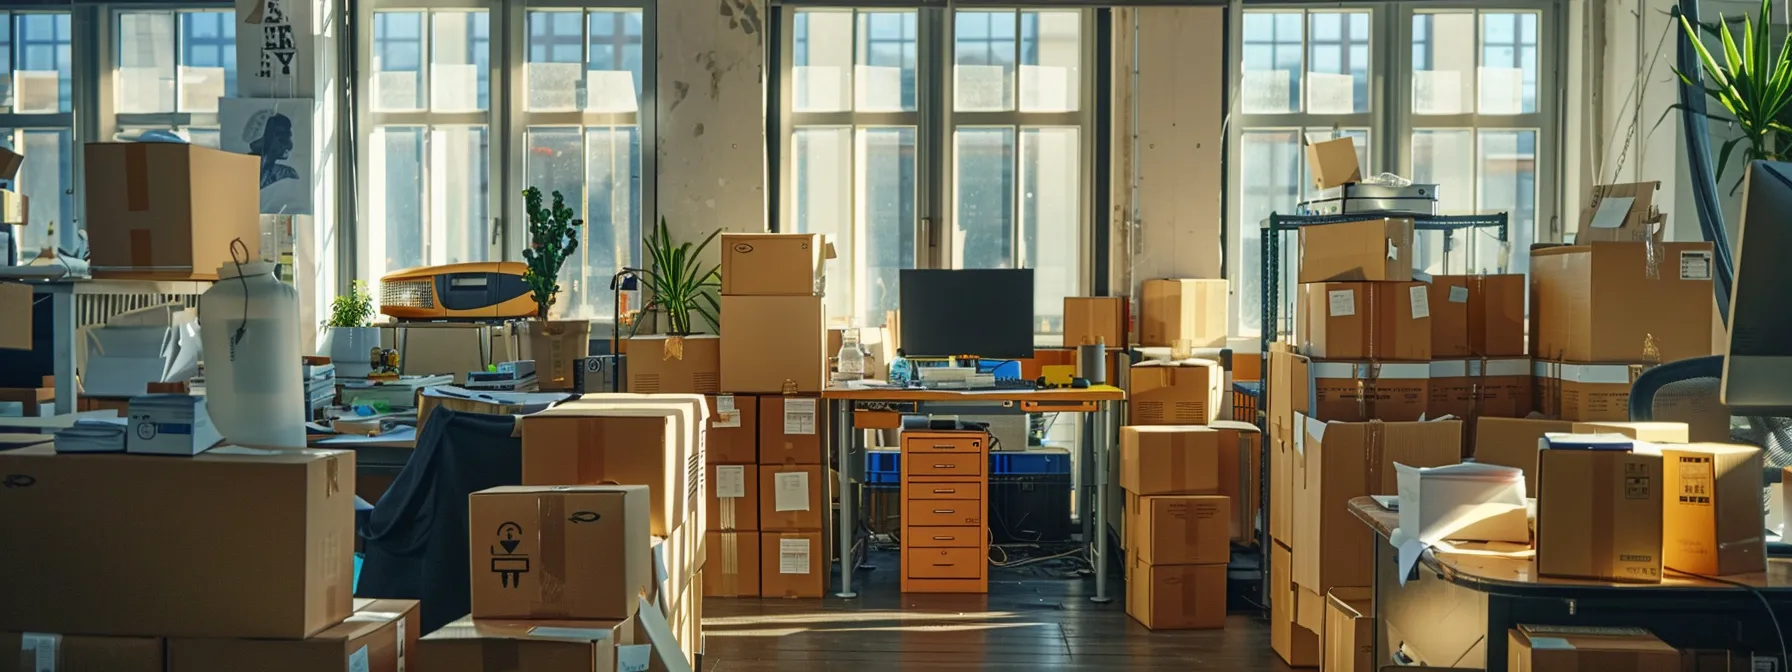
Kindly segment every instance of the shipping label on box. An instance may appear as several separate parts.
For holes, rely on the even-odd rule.
[[[1732,444],[1661,445],[1664,478],[1663,561],[1667,568],[1708,576],[1732,575],[1766,571],[1763,527],[1764,514],[1759,476],[1764,468],[1762,452],[1758,447]]]

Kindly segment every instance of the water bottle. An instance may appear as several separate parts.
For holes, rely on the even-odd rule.
[[[858,333],[856,329],[845,329],[842,335],[842,345],[838,353],[838,371],[846,377],[863,377],[865,372],[865,356],[858,343]]]

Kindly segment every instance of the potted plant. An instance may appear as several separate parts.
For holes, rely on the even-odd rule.
[[[560,286],[557,280],[563,264],[579,248],[578,233],[583,221],[574,217],[561,192],[553,191],[551,207],[544,207],[542,191],[531,186],[523,192],[528,223],[528,245],[522,252],[526,265],[524,276],[537,310],[533,318],[517,326],[521,337],[518,357],[535,361],[540,389],[550,391],[573,390],[573,366],[580,362],[589,354],[589,322],[585,320],[550,320]]]
[[[1757,17],[1744,16],[1741,22],[1741,45],[1737,44],[1730,22],[1721,16],[1714,24],[1694,24],[1676,11],[1682,35],[1698,54],[1699,72],[1675,71],[1683,83],[1701,89],[1722,108],[1722,113],[1707,111],[1706,118],[1734,127],[1741,134],[1723,142],[1713,165],[1720,187],[1733,152],[1741,146],[1743,163],[1756,160],[1783,161],[1792,151],[1792,67],[1792,41],[1777,43],[1772,39],[1773,0],[1762,0]],[[1715,36],[1721,45],[1721,62],[1701,40],[1701,32]],[[1731,188],[1732,194],[1742,181],[1738,178]],[[1668,110],[1686,109],[1676,103]]]
[[[333,297],[324,343],[321,353],[331,358],[340,377],[365,377],[370,371],[370,351],[380,346],[380,333],[378,328],[372,326],[373,312],[372,298],[364,281],[353,281],[349,292]]]
[[[687,242],[675,244],[664,217],[643,239],[647,268],[636,270],[642,290],[648,297],[638,316],[631,321],[636,330],[647,315],[664,316],[666,325],[665,334],[654,336],[634,336],[630,338],[628,368],[631,381],[639,378],[655,380],[651,389],[637,389],[631,384],[631,391],[708,394],[719,392],[720,340],[714,335],[699,335],[698,317],[702,317],[710,330],[719,330],[721,307],[716,295],[720,287],[720,273],[717,265],[703,263],[702,254],[721,231],[713,231],[698,244]]]

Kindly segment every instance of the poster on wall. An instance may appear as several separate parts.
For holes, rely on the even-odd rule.
[[[219,101],[220,145],[222,150],[261,157],[259,175],[261,213],[281,215],[312,215],[312,126],[313,101],[308,99],[226,98]]]
[[[266,97],[303,98],[313,96],[315,47],[312,0],[236,0],[237,32],[238,94],[247,97]]]

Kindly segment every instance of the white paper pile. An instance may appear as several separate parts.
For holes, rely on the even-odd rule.
[[[1463,463],[1439,467],[1417,468],[1396,464],[1399,499],[1399,526],[1391,539],[1398,549],[1403,583],[1424,549],[1446,540],[1513,542],[1529,543],[1530,537],[1523,472],[1515,468],[1481,463]]]
[[[58,453],[125,453],[126,444],[127,418],[113,418],[85,419],[76,420],[72,426],[55,431],[54,436],[55,448]]]

